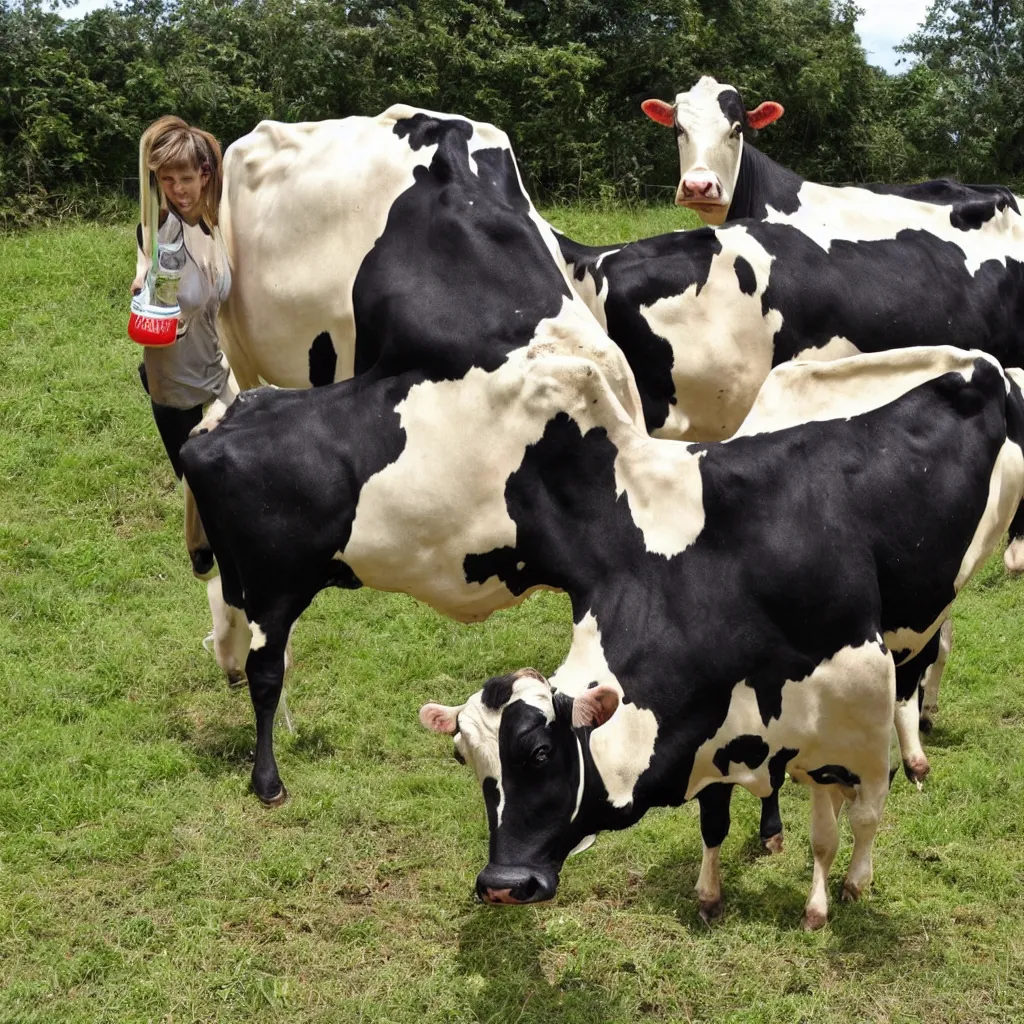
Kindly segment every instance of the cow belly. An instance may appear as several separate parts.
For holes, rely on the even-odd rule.
[[[755,690],[742,681],[735,686],[726,719],[715,734],[699,746],[685,795],[689,800],[711,783],[737,783],[763,798],[773,790],[770,767],[773,757],[781,751],[793,752],[786,760],[792,773],[806,774],[828,765],[844,769],[853,778],[875,777],[887,770],[888,744],[894,708],[895,682],[891,656],[876,640],[844,648],[822,663],[806,678],[783,683],[780,715],[764,723]]]

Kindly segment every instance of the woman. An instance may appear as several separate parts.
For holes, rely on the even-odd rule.
[[[221,148],[214,137],[174,116],[164,116],[149,126],[140,140],[140,185],[142,220],[137,231],[138,259],[132,294],[140,292],[150,267],[150,193],[155,187],[160,199],[159,242],[183,242],[177,301],[181,311],[175,344],[146,347],[139,371],[143,386],[150,396],[155,423],[177,477],[183,477],[178,450],[201,419],[204,406],[219,398],[228,405],[237,393],[217,340],[216,311],[229,292],[231,279],[227,255],[217,231],[217,215],[222,186]]]

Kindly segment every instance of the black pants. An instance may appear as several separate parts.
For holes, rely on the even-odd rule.
[[[203,414],[203,405],[198,405],[189,409],[180,409],[160,404],[151,400],[152,412],[157,429],[177,478],[182,479],[183,471],[179,456],[180,448],[188,438],[190,431],[201,421]],[[144,389],[149,394],[148,380],[144,364],[140,363],[138,368],[140,380]]]

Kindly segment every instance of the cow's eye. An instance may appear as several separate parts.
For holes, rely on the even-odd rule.
[[[541,764],[549,760],[551,753],[551,748],[546,745],[542,745],[536,748],[535,748],[531,756],[534,764]]]

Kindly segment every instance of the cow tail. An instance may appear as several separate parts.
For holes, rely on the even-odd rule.
[[[1009,384],[1006,407],[1007,433],[1007,440],[1017,445],[1024,451],[1024,393],[1021,386],[1024,382],[1024,370],[1014,369],[1007,369],[1006,373]],[[1009,540],[1004,556],[1004,564],[1008,572],[1015,574],[1024,572],[1024,500],[1021,501],[1008,527]]]

